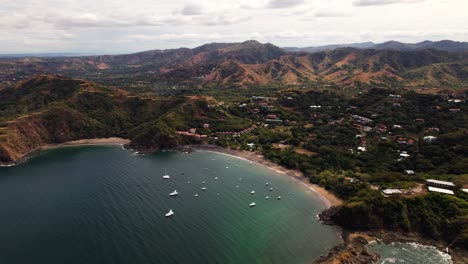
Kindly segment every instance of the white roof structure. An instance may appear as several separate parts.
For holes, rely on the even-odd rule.
[[[460,190],[464,192],[467,193],[468,193],[468,188],[464,188]]]
[[[436,180],[432,179],[429,179],[425,181],[429,183],[439,184],[443,185],[452,186],[454,187],[455,185],[454,183],[446,181]]]
[[[429,186],[428,189],[429,191],[441,193],[446,194],[454,195],[454,192],[451,190],[444,189],[440,188],[436,188],[436,187]]]
[[[357,148],[357,150],[362,152],[366,152],[366,148],[362,146],[361,146]]]
[[[414,174],[416,173],[412,170],[405,170],[405,172],[407,175]]]
[[[383,193],[387,195],[399,194],[403,193],[398,189],[386,189],[381,191],[383,192]]]

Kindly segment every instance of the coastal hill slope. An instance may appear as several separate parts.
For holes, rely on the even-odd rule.
[[[59,76],[43,75],[20,83],[14,86],[6,88],[0,90],[0,162],[10,162],[20,159],[25,154],[37,148],[48,144],[61,143],[72,140],[116,136],[126,136],[126,131],[138,119],[145,120],[144,115],[132,115],[132,113],[145,112],[146,116],[157,115],[179,102],[175,100],[148,100],[133,96],[124,91],[118,89],[102,87],[83,80],[75,80]]]
[[[127,138],[131,140],[131,147],[144,151],[154,151],[160,148],[169,148],[184,143],[182,138],[177,136],[176,129],[186,131],[195,124],[202,124],[209,121],[214,130],[241,130],[250,126],[250,122],[215,109],[207,107],[209,103],[213,104],[217,103],[214,99],[201,96],[158,97],[151,94],[133,94],[117,88],[100,85],[85,80],[73,79],[56,75],[40,75],[35,77],[4,88],[0,88],[0,163],[8,163],[20,160],[28,153],[38,148],[51,144],[58,144],[70,141],[85,139],[117,137]]]
[[[313,53],[288,51],[271,44],[263,44],[252,40],[240,43],[211,43],[192,49],[184,48],[168,50],[156,50],[124,55],[111,55],[80,57],[44,58],[8,58],[0,59],[0,82],[10,83],[39,74],[60,74],[76,78],[82,78],[106,85],[115,85],[131,91],[140,86],[146,88],[179,86],[192,87],[232,87],[280,85],[299,86],[332,86],[340,88],[402,87],[415,88],[462,88],[468,86],[468,53],[462,48],[446,49],[458,51],[452,52],[431,48],[435,46],[443,47],[457,45],[443,42],[432,44],[419,44],[417,49],[393,50],[394,43],[387,43],[380,49],[341,48]]]

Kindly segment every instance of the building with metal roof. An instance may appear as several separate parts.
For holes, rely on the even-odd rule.
[[[429,191],[434,192],[446,194],[454,195],[454,192],[451,190],[440,188],[429,186],[428,189]]]

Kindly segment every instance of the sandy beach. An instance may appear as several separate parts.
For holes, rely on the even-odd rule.
[[[251,161],[266,167],[275,171],[279,173],[293,178],[299,181],[321,196],[327,205],[327,207],[336,206],[342,205],[343,201],[330,192],[324,188],[315,184],[310,183],[303,173],[297,170],[293,170],[287,169],[277,164],[265,159],[263,155],[257,152],[235,150],[223,148],[217,146],[211,145],[193,145],[191,146],[187,146],[191,149],[197,151],[209,151],[216,152],[229,155]]]
[[[109,138],[102,138],[88,139],[84,139],[73,141],[71,141],[59,144],[52,144],[41,147],[42,150],[45,150],[57,148],[69,146],[101,145],[125,145],[130,143],[130,140],[116,137],[113,137]]]
[[[28,152],[22,155],[22,157],[18,161],[13,164],[4,164],[1,166],[12,166],[16,164],[20,163],[37,154],[43,151],[48,150],[64,147],[77,146],[83,146],[114,145],[125,145],[130,143],[130,140],[116,137],[112,137],[110,138],[105,138],[83,139],[74,141],[70,141],[58,144],[50,144],[39,147]]]

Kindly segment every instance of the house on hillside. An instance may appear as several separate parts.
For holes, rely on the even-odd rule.
[[[433,142],[437,140],[437,137],[433,136],[426,136],[422,138],[427,142]]]
[[[357,150],[361,152],[366,152],[366,148],[364,146],[360,146],[356,148],[358,149]]]
[[[452,182],[437,180],[431,179],[429,179],[425,181],[429,191],[434,192],[445,194],[454,195],[454,191],[452,190],[456,187],[455,186]]]
[[[384,189],[386,190],[382,190],[382,193],[384,197],[388,197],[392,196],[401,195],[402,193],[402,191],[398,189]]]
[[[453,189],[455,188],[455,184],[451,182],[447,181],[436,180],[432,179],[430,179],[426,180],[426,186],[431,186],[441,188],[449,189]]]
[[[403,151],[399,154],[400,158],[400,159],[404,159],[410,157],[410,155],[405,151]]]
[[[401,99],[401,95],[391,94],[389,94],[388,97],[394,99]]]

